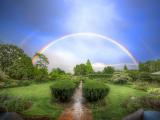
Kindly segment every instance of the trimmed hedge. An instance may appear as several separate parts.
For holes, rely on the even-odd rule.
[[[57,100],[61,102],[64,102],[69,100],[73,94],[74,91],[76,87],[76,83],[72,80],[58,80],[60,81],[56,81],[50,88],[51,88],[51,92],[52,96],[53,97]]]
[[[104,83],[93,80],[86,80],[83,85],[83,95],[87,100],[91,102],[96,101],[103,99],[104,99],[104,97],[108,94],[110,89],[109,88],[109,87],[104,84]]]

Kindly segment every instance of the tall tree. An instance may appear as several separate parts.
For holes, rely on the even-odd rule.
[[[44,55],[40,53],[36,53],[35,56],[38,56],[38,59],[36,63],[34,71],[35,77],[35,79],[39,82],[40,82],[44,81],[48,79],[48,68],[47,68],[49,63],[48,58]]]
[[[47,67],[49,63],[48,59],[45,55],[40,53],[36,53],[35,56],[38,56],[38,60],[36,61],[36,65],[38,68],[47,69]]]
[[[104,67],[103,72],[105,74],[113,74],[115,72],[114,67],[108,66],[106,67]]]
[[[87,74],[90,74],[94,72],[93,67],[92,69],[92,65],[89,59],[88,59],[86,63],[86,70]]]
[[[5,44],[0,44],[0,68],[2,71],[6,71],[8,67],[10,67],[14,62],[14,61],[18,59],[24,55],[24,51],[16,46],[15,45]]]
[[[33,78],[34,76],[34,69],[31,58],[26,55],[22,55],[24,56],[19,57],[19,59],[15,60],[13,64],[8,68],[7,72],[10,77],[16,79],[20,79],[18,80],[22,79],[26,79],[28,80]]]
[[[127,71],[128,69],[127,65],[124,65],[124,71]]]
[[[80,65],[76,65],[74,68],[74,74],[77,75],[86,75],[87,69],[86,70],[86,65],[84,64],[78,64]]]

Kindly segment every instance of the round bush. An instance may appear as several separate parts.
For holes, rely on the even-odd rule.
[[[64,102],[69,100],[73,94],[74,91],[76,86],[75,82],[74,82],[71,80],[58,80],[60,81],[56,81],[51,87],[51,91],[52,97],[53,97],[57,100],[61,102]]]
[[[103,83],[93,80],[87,80],[84,82],[83,89],[83,95],[87,100],[92,102],[93,101],[97,101],[103,99],[104,99],[104,98],[109,92],[109,87]]]
[[[123,84],[127,83],[127,82],[132,80],[131,76],[130,78],[129,75],[127,73],[123,72],[118,72],[120,73],[115,73],[111,79],[112,82],[116,84]]]

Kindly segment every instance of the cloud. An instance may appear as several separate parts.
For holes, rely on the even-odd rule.
[[[75,32],[96,32],[96,33],[100,32],[104,32],[108,34],[112,32],[113,30],[115,33],[115,27],[118,25],[117,22],[122,22],[122,18],[119,15],[115,5],[113,2],[101,1],[103,0],[97,1],[92,1],[84,0],[86,1],[80,0],[76,0],[75,2],[71,1],[72,7],[72,11],[68,16],[68,18],[66,22],[66,29],[67,27],[69,31]]]
[[[58,42],[54,45],[47,49],[44,53],[48,58],[50,63],[49,66],[49,70],[53,69],[51,68],[56,68],[58,67],[64,69],[64,70],[69,72],[73,72],[73,67],[77,64],[84,63],[88,60],[86,59],[90,59],[93,65],[93,67],[95,70],[96,71],[101,70],[106,66],[113,66],[118,69],[123,68],[124,65],[130,63],[132,64],[133,63],[129,56],[118,47],[114,45],[114,44],[107,41],[106,40],[93,37],[79,36],[81,37],[74,37],[66,39],[60,42]]]
[[[103,67],[111,66],[115,68],[116,69],[123,69],[125,64],[129,69],[137,69],[137,66],[134,64],[130,63],[126,63],[112,64],[98,63],[93,63],[92,65],[95,71],[101,71],[105,68]]]

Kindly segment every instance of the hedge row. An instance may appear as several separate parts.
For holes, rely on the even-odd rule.
[[[97,101],[103,99],[104,99],[104,98],[109,92],[109,87],[104,84],[104,83],[93,80],[86,80],[83,85],[83,95],[87,100],[91,102],[93,101]]]
[[[52,96],[53,97],[57,100],[61,102],[64,102],[69,100],[73,94],[74,91],[77,85],[77,83],[72,80],[58,80],[60,81],[55,81],[55,83],[49,88],[51,88],[51,92]]]

